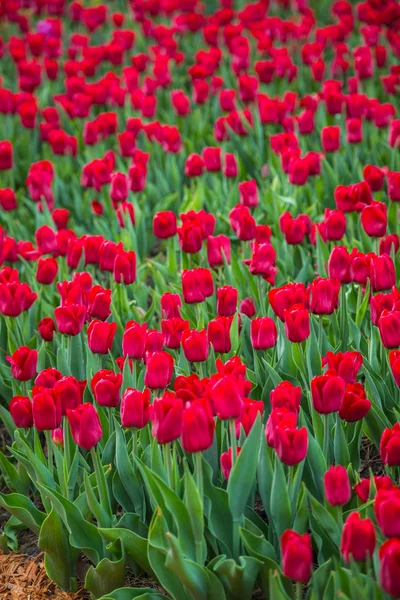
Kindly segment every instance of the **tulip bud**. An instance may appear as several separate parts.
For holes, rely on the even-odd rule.
[[[164,320],[162,320],[161,325],[162,332],[164,336],[165,340],[165,344],[167,348],[174,349],[179,349],[183,335],[186,330],[189,330],[189,321],[185,320],[180,317],[177,317]]]
[[[376,535],[374,526],[372,522],[369,518],[361,519],[358,512],[354,512],[349,515],[346,521],[343,528],[341,543],[341,551],[346,562],[350,562],[350,557],[356,561],[365,561],[368,555],[372,558],[376,542]]]
[[[270,392],[270,400],[272,409],[280,408],[284,408],[294,413],[297,415],[300,409],[301,397],[302,394],[300,385],[295,387],[290,381],[282,381],[279,385]]]
[[[345,383],[342,378],[328,372],[324,375],[314,377],[311,382],[311,391],[313,408],[319,413],[325,415],[339,411],[344,395],[345,389]]]
[[[34,425],[38,431],[53,430],[60,426],[62,417],[61,410],[61,406],[55,398],[53,394],[49,390],[49,392],[38,393],[33,396],[33,402],[32,406],[33,416],[33,421]]]
[[[250,319],[255,316],[256,312],[256,309],[254,301],[255,300],[251,297],[247,297],[249,298],[246,298],[240,302],[239,312],[242,314],[246,315]]]
[[[278,427],[291,428],[295,428],[297,424],[297,412],[294,412],[286,408],[274,408],[271,412],[268,418],[266,425],[265,432],[267,443],[270,447],[275,448],[275,432]]]
[[[310,322],[308,310],[300,304],[298,304],[291,307],[289,310],[285,309],[284,312],[285,334],[289,341],[296,343],[300,343],[309,337],[310,333]]]
[[[79,334],[83,328],[85,322],[87,310],[86,306],[77,304],[69,304],[56,308],[54,311],[57,327],[60,333],[71,336],[74,336]]]
[[[146,426],[149,420],[150,395],[151,396],[150,390],[146,388],[143,392],[132,388],[127,388],[123,394],[120,407],[121,421],[122,426],[126,428],[133,428],[140,429]]]
[[[64,443],[63,429],[61,427],[55,428],[57,429],[52,430],[52,442],[58,447],[62,447]]]
[[[347,504],[351,497],[350,481],[346,469],[342,466],[339,465],[335,467],[331,466],[324,476],[324,485],[326,500],[332,506],[343,506]]]
[[[153,232],[156,238],[165,239],[175,236],[177,231],[176,216],[172,211],[165,211],[156,213],[153,219]]]
[[[241,429],[242,427],[246,436],[247,436],[251,430],[258,416],[263,414],[264,409],[264,405],[263,401],[253,400],[249,398],[245,398],[244,403],[244,410],[242,416],[235,421],[236,438],[240,438]]]
[[[253,180],[240,182],[238,186],[240,195],[240,204],[244,205],[250,208],[258,206],[259,202],[257,184],[255,179],[251,179]]]
[[[44,285],[50,285],[55,279],[57,275],[58,269],[58,264],[55,258],[47,257],[49,258],[39,258],[37,267],[36,278],[38,282]]]
[[[12,418],[16,427],[25,428],[31,428],[33,424],[33,420],[32,403],[28,397],[20,396],[14,396],[10,402],[9,406],[9,410]]]
[[[102,369],[94,375],[91,381],[91,388],[97,403],[101,406],[113,407],[118,405],[120,400],[120,390],[122,383],[122,374],[120,373],[115,374],[114,372],[110,370]]]
[[[98,414],[94,406],[89,403],[85,403],[78,406],[76,409],[67,411],[67,416],[71,429],[72,438],[78,446],[86,450],[90,450],[99,442],[102,437],[102,428]]]
[[[237,306],[238,297],[238,293],[237,289],[230,286],[224,286],[217,289],[217,312],[218,316],[229,316],[235,314]]]
[[[225,353],[230,352],[231,348],[231,344],[230,331],[232,323],[233,317],[232,316],[228,317],[218,317],[208,323],[208,336],[209,340],[213,347],[215,352]]]
[[[211,393],[212,402],[215,414],[222,420],[237,419],[242,416],[244,408],[244,397],[243,386],[240,380],[236,379],[233,375],[226,375],[219,379],[212,388]]]
[[[378,524],[382,532],[385,537],[400,537],[400,522],[398,518],[400,507],[400,489],[393,487],[391,490],[383,489],[377,492],[374,503],[374,510]]]
[[[332,314],[338,306],[338,300],[340,289],[340,281],[336,279],[317,278],[309,285],[310,301],[310,311],[314,314],[322,315],[327,314]]]
[[[49,368],[42,370],[37,376],[35,380],[35,385],[37,386],[44,387],[49,389],[53,389],[55,383],[63,377],[61,372],[54,368],[49,367]]]
[[[383,431],[380,442],[380,454],[382,462],[386,465],[391,466],[396,466],[400,465],[400,423],[396,423],[392,429],[387,428]]]
[[[302,583],[307,583],[311,576],[311,571],[313,560],[310,534],[306,534],[300,535],[292,530],[287,530],[282,534],[281,541],[282,570],[285,577],[289,579]]]
[[[327,363],[328,369],[336,371],[339,377],[340,377],[344,380],[346,384],[351,384],[356,382],[356,378],[360,368],[361,368],[363,360],[361,353],[354,351],[347,351],[343,353],[340,352],[334,353],[329,350],[323,360],[323,364]]]
[[[184,330],[182,337],[182,346],[185,357],[189,362],[203,362],[207,360],[209,352],[209,345],[207,333],[205,328],[200,331],[194,330],[189,330],[188,328]]]
[[[367,399],[363,385],[359,383],[347,384],[341,405],[339,411],[339,417],[348,422],[355,422],[360,420],[368,413],[371,408],[371,402]]]
[[[230,241],[228,237],[222,234],[214,237],[209,235],[207,238],[207,257],[210,267],[223,266],[224,264],[224,258],[229,265],[231,261],[231,254]]]
[[[193,453],[206,451],[212,445],[214,436],[215,423],[210,405],[208,400],[204,398],[200,398],[186,404],[182,416],[182,446],[185,452]]]
[[[152,434],[159,444],[166,444],[174,441],[180,437],[182,432],[182,417],[183,407],[182,400],[176,397],[175,393],[171,392],[165,392],[163,396],[154,400],[150,414],[152,425]]]
[[[182,304],[181,297],[177,294],[167,292],[162,295],[160,301],[161,305],[162,319],[176,318],[181,316],[180,311]]]
[[[129,251],[120,250],[115,258],[113,269],[113,274],[115,282],[121,284],[129,285],[135,282],[136,278],[136,254],[133,250]]]
[[[356,494],[361,500],[365,504],[368,500],[370,495],[371,479],[369,478],[364,478],[354,486],[354,490]],[[382,489],[389,490],[394,487],[393,483],[389,476],[373,476],[374,485],[377,491]]]
[[[339,150],[340,146],[340,141],[341,131],[339,126],[330,126],[322,128],[321,133],[321,141],[324,152],[328,153],[329,152],[335,152]]]
[[[400,351],[396,350],[394,350],[389,353],[389,359],[391,371],[395,382],[398,387],[400,387]]]
[[[382,291],[391,288],[396,285],[396,277],[394,264],[391,256],[384,254],[380,256],[373,256],[371,260],[371,271],[370,273],[371,287],[373,291]]]
[[[140,325],[134,321],[130,321],[126,323],[122,341],[122,348],[124,356],[128,356],[136,360],[140,361],[144,358],[145,354],[147,323]]]
[[[284,311],[289,309],[295,305],[301,304],[305,307],[308,307],[309,301],[309,294],[308,290],[303,283],[289,283],[279,288],[274,288],[268,292],[268,300],[276,316],[284,323]]]
[[[220,459],[221,469],[225,480],[228,480],[232,469],[232,448],[230,447],[227,452],[222,453]],[[242,448],[238,445],[236,449],[237,456],[239,456]]]
[[[146,368],[144,380],[144,384],[151,389],[155,389],[162,390],[168,387],[172,379],[174,360],[172,356],[166,352],[162,351],[160,352],[155,352],[150,354],[146,354]]]
[[[214,286],[211,273],[208,269],[200,268],[190,270],[183,270],[182,275],[182,289],[184,301],[189,304],[198,303],[202,302],[208,297],[212,295],[214,290]]]
[[[382,343],[385,347],[389,349],[396,348],[400,346],[400,311],[395,310],[391,311],[384,309],[381,314],[378,323],[379,330]]]
[[[111,323],[100,321],[95,319],[90,324],[87,331],[88,339],[88,346],[93,353],[106,354],[111,350],[117,326],[115,322]]]
[[[250,328],[250,334],[252,346],[256,350],[265,350],[275,346],[276,344],[278,334],[276,325],[272,318],[268,317],[259,317],[251,321]]]
[[[111,313],[110,309],[111,303],[111,290],[105,289],[99,285],[95,285],[90,291],[88,299],[88,305],[87,314],[90,319],[97,319],[101,321],[105,321]]]
[[[32,350],[26,346],[21,346],[10,356],[5,357],[11,365],[11,373],[13,377],[19,381],[27,381],[33,378],[37,372],[38,350]]]
[[[380,572],[379,576],[380,580],[380,584],[383,590],[394,598],[400,598],[400,541],[394,538],[386,541],[379,549],[380,568]]]
[[[296,465],[305,459],[308,448],[308,435],[307,430],[304,426],[299,429],[295,428],[289,428],[281,424],[275,428],[274,444],[275,450],[281,462],[289,466]]]

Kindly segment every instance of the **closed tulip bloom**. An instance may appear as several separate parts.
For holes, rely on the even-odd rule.
[[[14,317],[18,316],[23,312],[28,310],[37,299],[37,294],[31,290],[30,286],[26,283],[20,283],[17,281],[12,281],[7,283],[0,283],[0,313],[6,316]]]
[[[223,266],[224,264],[224,258],[229,265],[231,261],[231,254],[230,241],[228,237],[222,234],[215,236],[207,236],[207,256],[208,262],[210,267]]]
[[[363,134],[362,123],[361,119],[355,118],[350,118],[346,120],[346,139],[348,144],[358,143],[362,142],[363,138]]]
[[[146,352],[155,352],[162,351],[163,349],[165,338],[164,340],[164,335],[162,332],[155,330],[146,330],[145,348]]]
[[[322,128],[321,133],[321,141],[324,152],[335,152],[339,150],[340,146],[340,139],[341,131],[339,126],[330,126]]]
[[[396,276],[394,264],[391,256],[384,254],[380,256],[374,256],[371,260],[371,265],[370,278],[373,291],[381,291],[391,289],[396,283]]]
[[[285,408],[297,414],[300,410],[301,396],[302,394],[300,386],[294,386],[290,381],[282,381],[279,385],[270,392],[270,400],[272,409],[279,408]]]
[[[318,413],[326,415],[339,410],[342,402],[345,390],[345,383],[343,379],[335,374],[329,372],[324,375],[314,377],[311,382],[311,391],[313,407]]]
[[[370,187],[372,191],[380,191],[383,187],[384,182],[386,174],[386,168],[380,168],[376,166],[372,165],[366,165],[363,170],[363,177]]]
[[[339,417],[348,422],[355,422],[362,419],[368,413],[371,408],[371,402],[367,399],[363,385],[359,383],[355,383],[353,384],[347,384],[345,390],[344,396],[339,411]]]
[[[246,241],[253,240],[256,235],[256,222],[253,216],[252,216],[248,207],[238,204],[230,211],[229,216],[230,223],[233,230],[241,241]]]
[[[53,394],[50,392],[45,392],[34,395],[32,407],[33,413],[33,422],[35,427],[39,431],[53,430],[60,426],[62,417],[60,404],[56,400]]]
[[[310,320],[308,311],[302,304],[292,306],[289,310],[284,311],[285,334],[289,341],[296,343],[300,343],[309,337],[310,333]]]
[[[187,221],[183,222],[182,226],[177,228],[178,238],[179,243],[181,248],[183,252],[191,254],[195,254],[201,250],[204,238],[204,232],[200,222],[196,220],[192,221]]]
[[[89,294],[88,301],[88,309],[87,314],[90,319],[98,319],[104,321],[108,318],[111,313],[110,307],[111,305],[111,290],[105,289],[99,285],[94,285]]]
[[[208,269],[198,268],[197,269],[187,270],[183,270],[182,275],[182,290],[184,301],[189,304],[198,303],[202,302],[213,293],[213,289],[214,287],[211,273]]]
[[[238,167],[235,155],[231,153],[226,153],[224,159],[224,166],[223,173],[226,178],[233,178],[237,177],[238,173]]]
[[[55,279],[57,275],[58,269],[58,264],[55,258],[47,257],[49,258],[39,258],[37,267],[36,278],[38,282],[44,285],[50,285]]]
[[[246,298],[240,302],[239,311],[242,314],[246,315],[250,319],[255,316],[256,312],[256,309],[254,301],[255,300],[251,297],[247,297],[249,298]]]
[[[232,316],[228,317],[218,317],[208,323],[208,336],[209,340],[213,347],[215,352],[225,353],[230,352],[231,348],[231,342],[230,331],[232,323],[233,317]]]
[[[335,370],[340,377],[344,380],[346,384],[356,383],[357,375],[363,363],[363,358],[360,352],[354,351],[338,352],[334,353],[329,350],[323,360],[323,364],[327,364],[328,368]]]
[[[210,405],[207,399],[203,398],[199,398],[189,403],[184,407],[182,417],[182,446],[184,451],[190,453],[202,452],[206,450],[212,445],[214,436],[215,427],[215,423]]]
[[[85,403],[78,406],[76,409],[67,411],[67,418],[71,428],[71,433],[74,441],[81,449],[90,450],[102,439],[102,426],[97,412],[94,406],[89,403]]]
[[[399,250],[400,246],[400,237],[396,234],[390,234],[385,236],[380,239],[379,246],[379,255],[386,254],[391,255],[393,251],[395,256]]]
[[[174,364],[174,360],[172,356],[166,352],[163,351],[146,354],[146,368],[144,380],[144,384],[151,389],[161,390],[167,388],[171,382],[172,378]]]
[[[183,333],[182,338],[182,346],[185,357],[189,362],[203,362],[207,360],[209,352],[209,345],[207,331],[205,328],[199,331],[186,328]]]
[[[222,453],[220,459],[221,470],[225,480],[228,481],[232,468],[232,448],[230,447],[227,452]],[[236,451],[237,456],[239,456],[242,448],[239,446],[237,446]]]
[[[119,251],[123,249],[122,243],[116,243],[111,241],[105,240],[101,245],[99,249],[99,263],[100,269],[104,271],[113,272],[113,270],[115,259]]]
[[[328,274],[331,279],[338,279],[342,283],[350,283],[351,281],[350,269],[351,261],[351,257],[348,252],[346,248],[342,246],[335,246],[332,251],[329,258],[328,263]]]
[[[83,328],[85,322],[87,309],[86,306],[74,304],[69,304],[56,308],[54,311],[57,327],[60,333],[71,336],[74,336],[79,334]]]
[[[241,429],[242,427],[246,436],[247,436],[252,428],[259,414],[261,416],[264,410],[264,402],[255,400],[249,398],[245,398],[244,403],[244,410],[242,416],[235,421],[235,426],[236,436],[239,440],[240,437]]]
[[[73,410],[82,403],[82,387],[79,381],[74,376],[65,376],[54,383],[53,390],[54,394],[61,408],[62,415],[66,415],[67,410],[69,409]]]
[[[387,428],[383,431],[380,442],[380,454],[382,462],[386,465],[391,466],[396,466],[400,465],[400,423],[396,423],[392,429]]]
[[[153,232],[156,238],[165,239],[172,237],[176,234],[177,230],[177,226],[176,215],[171,211],[165,211],[156,213],[153,219]]]
[[[58,245],[56,235],[54,231],[47,225],[44,225],[38,229],[35,234],[36,243],[39,250],[42,254],[50,254],[54,252],[58,249]]]
[[[387,210],[386,205],[382,202],[373,202],[373,203],[363,208],[361,215],[361,223],[368,236],[373,237],[381,237],[385,235],[387,226]]]
[[[289,466],[292,466],[297,464],[304,460],[307,454],[308,446],[308,435],[307,430],[304,426],[299,429],[286,427],[284,423],[283,423],[275,428],[274,443],[275,450],[281,462]]]
[[[308,582],[311,576],[311,571],[313,559],[310,534],[305,534],[301,535],[292,530],[286,530],[282,535],[281,540],[282,570],[285,577],[304,584]]]
[[[27,381],[31,379],[36,375],[37,369],[38,354],[37,350],[32,350],[26,346],[22,346],[15,350],[12,356],[7,356],[6,359],[11,365],[11,373],[13,377],[19,381]]]
[[[244,393],[242,384],[232,375],[227,375],[220,378],[212,388],[211,393],[212,402],[215,414],[222,420],[237,419],[242,416],[244,409]]]
[[[342,211],[338,210],[333,210],[326,208],[324,214],[324,218],[326,241],[338,241],[342,239],[346,231],[346,216]]]
[[[172,349],[178,349],[180,346],[182,338],[184,331],[189,329],[189,321],[185,320],[180,317],[177,317],[164,320],[162,320],[161,324],[161,328],[164,335],[166,347]]]
[[[386,541],[379,549],[380,569],[379,577],[381,586],[383,590],[394,598],[400,598],[400,540],[395,538]]]
[[[302,217],[293,218],[290,212],[285,212],[280,216],[279,223],[280,228],[283,233],[285,237],[285,241],[290,245],[300,244],[303,240],[307,232],[307,227],[305,222]]]
[[[400,172],[389,171],[387,174],[388,188],[388,196],[391,201],[396,202],[400,202]]]
[[[379,320],[384,310],[392,311],[394,304],[394,297],[392,293],[382,293],[371,296],[370,303],[370,311],[371,321],[373,325],[378,326]]]
[[[396,350],[394,350],[389,353],[389,358],[390,366],[393,377],[394,380],[397,386],[400,387],[400,351]]]
[[[237,307],[238,297],[238,293],[237,289],[230,286],[224,286],[217,289],[217,312],[218,316],[229,316],[235,314]]]
[[[316,278],[309,286],[310,300],[310,311],[314,314],[322,315],[325,314],[332,314],[338,306],[338,300],[340,289],[340,281],[336,279]]]
[[[174,392],[165,392],[163,396],[155,399],[151,408],[150,414],[152,425],[152,434],[159,444],[166,444],[174,441],[180,437],[182,433],[182,419],[183,407],[182,400],[176,396]]]
[[[296,428],[298,415],[297,416],[297,412],[293,412],[293,411],[283,407],[284,408],[274,408],[271,412],[268,418],[265,429],[265,433],[267,444],[274,449],[275,445],[275,432],[278,427],[288,428],[289,429]]]
[[[276,344],[278,334],[276,325],[273,319],[269,317],[259,317],[251,321],[250,328],[250,334],[252,346],[256,350],[265,350],[275,346]]]
[[[396,537],[400,537],[400,520],[398,516],[400,509],[400,488],[394,487],[391,489],[382,489],[376,493],[374,504],[374,510],[378,524],[384,536],[389,538]]]
[[[369,518],[361,519],[358,512],[353,512],[348,517],[343,528],[341,543],[341,551],[346,562],[350,562],[350,558],[358,562],[367,560],[367,556],[372,557],[375,548],[376,540],[376,533],[373,523]]]
[[[274,288],[268,292],[268,300],[276,316],[284,323],[284,311],[295,305],[300,304],[304,307],[308,307],[309,299],[309,292],[303,283],[289,283],[279,288]]]
[[[136,279],[136,254],[133,250],[131,251],[126,251],[120,250],[115,258],[113,269],[113,273],[115,282],[120,284],[121,283],[128,285],[134,283]]]
[[[205,147],[202,151],[202,157],[206,171],[211,172],[216,172],[221,171],[222,166],[221,155],[221,148],[217,147]]]
[[[191,153],[188,157],[186,161],[185,168],[185,174],[189,177],[199,177],[202,173],[204,168],[204,164],[203,160],[200,155],[195,153]]]
[[[90,324],[87,331],[88,341],[88,346],[93,353],[106,354],[111,350],[117,326],[115,322],[109,323],[94,319]]]
[[[63,431],[62,427],[58,427],[57,429],[52,430],[52,443],[58,447],[62,447],[64,444],[64,438]]]
[[[161,306],[162,318],[166,319],[180,317],[180,309],[182,305],[181,295],[167,292],[161,296],[160,302]]]
[[[396,348],[400,346],[400,311],[391,311],[384,309],[381,314],[378,323],[379,330],[382,343],[385,347],[389,349]]]
[[[125,330],[123,335],[122,344],[123,355],[140,361],[144,358],[146,349],[146,340],[147,322],[141,325],[133,320],[126,323]]]
[[[23,428],[31,428],[33,425],[33,418],[32,403],[28,397],[20,396],[14,396],[10,402],[9,406],[9,410],[12,418],[16,427]]]
[[[356,494],[364,504],[368,501],[370,495],[371,483],[371,478],[364,478],[354,486],[354,490]],[[374,484],[377,491],[383,489],[388,490],[393,489],[394,486],[392,481],[389,476],[373,476]]]
[[[113,407],[118,406],[120,399],[120,390],[122,383],[122,374],[120,373],[115,374],[114,372],[110,370],[102,369],[94,375],[91,381],[91,387],[96,401],[100,406]]]
[[[257,184],[255,179],[251,179],[253,180],[240,182],[238,185],[240,196],[240,204],[244,205],[250,208],[258,206],[259,202]]]
[[[150,391],[147,387],[143,392],[132,388],[127,388],[123,394],[120,407],[121,423],[124,428],[130,428],[141,429],[145,427],[149,420],[149,411],[151,395]]]
[[[49,389],[53,389],[55,383],[63,377],[62,373],[58,370],[50,367],[41,371],[37,376],[35,380],[35,385],[37,386],[44,387]]]
[[[0,171],[5,170],[11,169],[13,165],[13,148],[11,143],[7,140],[8,141],[0,141]]]
[[[328,503],[332,506],[344,506],[350,501],[351,495],[351,490],[349,477],[347,471],[343,466],[338,465],[336,466],[331,466],[324,476],[324,482],[325,496]]]

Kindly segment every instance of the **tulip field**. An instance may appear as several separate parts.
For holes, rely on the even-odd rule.
[[[0,553],[6,560],[17,555],[27,536],[33,536],[49,582],[66,598],[113,600],[387,600],[400,598],[400,7],[398,0],[258,0],[0,0]]]

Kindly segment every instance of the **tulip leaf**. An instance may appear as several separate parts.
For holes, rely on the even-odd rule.
[[[206,554],[206,548],[203,548],[204,543],[204,516],[202,499],[200,496],[198,488],[192,475],[187,467],[186,468],[184,478],[185,493],[184,497],[184,501],[188,511],[192,526],[196,548],[200,548],[200,555],[202,556],[201,560],[203,561],[203,555]]]
[[[115,421],[116,443],[116,453],[115,457],[116,467],[121,483],[134,506],[136,511],[144,521],[145,518],[145,503],[144,499],[143,488],[140,482],[138,469],[135,469],[129,457],[125,437],[121,426]]]
[[[270,505],[273,473],[273,466],[271,458],[271,451],[266,442],[265,435],[262,436],[259,461],[257,467],[257,472],[258,488],[268,519],[270,519],[271,511]]]
[[[258,576],[263,563],[259,560],[250,556],[240,556],[238,565],[235,560],[226,558],[226,556],[216,557],[207,567],[213,569],[218,575],[225,589],[226,595],[229,600],[251,600],[256,580]]]
[[[256,478],[257,466],[259,458],[259,453],[261,438],[261,418],[258,416],[252,428],[232,469],[229,477],[227,491],[228,491],[229,507],[234,521],[239,522],[243,515],[249,496],[250,491]]]
[[[98,530],[105,539],[110,542],[114,542],[119,539],[123,546],[128,561],[133,567],[132,563],[136,563],[143,571],[150,575],[153,575],[147,555],[148,546],[148,542],[146,538],[142,537],[135,532],[122,527],[115,527],[111,528],[99,528]]]
[[[338,548],[340,547],[341,532],[339,526],[335,520],[324,506],[309,493],[309,499],[313,515],[320,524],[325,534],[330,538],[334,545]]]
[[[349,446],[346,437],[341,419],[338,417],[336,421],[334,439],[334,449],[335,465],[341,465],[347,468],[351,461],[349,451]]]
[[[47,514],[37,509],[33,503],[27,496],[17,493],[12,493],[10,494],[0,494],[0,506],[21,521],[27,527],[32,530],[35,534],[39,535],[40,529],[46,517]]]
[[[290,528],[292,523],[292,513],[290,500],[286,480],[283,464],[276,455],[271,490],[271,496],[270,505],[271,519],[273,526],[279,539],[284,531]]]
[[[165,600],[166,596],[157,592],[150,588],[138,588],[124,587],[115,590],[112,592],[101,597],[99,600]]]
[[[125,578],[125,557],[123,547],[118,539],[118,544],[121,549],[121,557],[117,560],[113,561],[106,557],[99,562],[96,567],[91,566],[87,572],[85,579],[85,588],[89,590],[94,598],[99,598],[103,595],[106,594],[123,585]]]
[[[17,469],[7,457],[0,450],[0,470],[4,478],[4,480],[10,491],[28,495],[29,485],[29,480],[27,477],[24,467],[20,464],[20,469]]]
[[[76,591],[77,587],[76,578],[76,563],[79,555],[79,551],[73,549],[70,545],[68,539],[68,534],[59,516],[56,512],[53,506],[50,512],[41,527],[38,542],[39,548],[45,552],[44,562],[47,575],[51,579],[57,583],[63,590],[70,591]]]
[[[232,516],[229,509],[229,501],[227,491],[219,487],[213,485],[212,480],[212,471],[210,465],[203,459],[204,494],[209,501],[205,503],[204,509],[207,517],[209,530],[214,537],[218,540],[218,544],[224,552],[230,552],[232,547],[232,537],[233,525]]]

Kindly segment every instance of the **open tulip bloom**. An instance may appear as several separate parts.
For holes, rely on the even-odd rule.
[[[10,518],[0,520],[3,553],[17,550],[16,531],[31,530],[37,538],[49,578],[66,592],[82,591],[99,600],[146,598],[248,600],[258,594],[276,600],[337,598],[400,599],[400,216],[400,3],[396,0],[335,1],[281,0],[199,2],[195,0],[50,1],[0,2],[0,420],[10,442],[0,453],[0,508]],[[77,562],[82,554],[89,569],[83,579]]]

